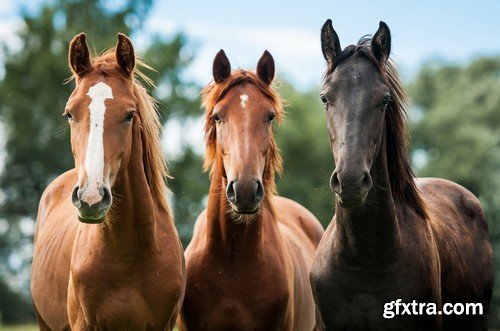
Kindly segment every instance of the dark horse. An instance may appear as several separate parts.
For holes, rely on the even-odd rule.
[[[316,248],[323,233],[320,223],[309,211],[294,201],[276,195],[274,176],[281,168],[281,159],[274,138],[272,120],[280,121],[284,116],[280,98],[271,85],[275,73],[274,61],[270,53],[265,51],[258,63],[256,73],[240,69],[232,73],[229,61],[222,49],[216,56],[213,66],[214,82],[203,90],[202,97],[205,110],[205,130],[206,144],[205,169],[211,169],[211,183],[206,210],[201,213],[194,228],[193,239],[186,250],[187,284],[185,300],[182,308],[180,330],[313,330],[315,323],[315,308],[308,276]]]
[[[488,228],[482,208],[477,198],[465,188],[447,180],[432,178],[415,179],[407,156],[408,138],[405,109],[407,105],[407,97],[394,66],[389,59],[391,40],[389,28],[382,22],[373,38],[363,38],[356,44],[343,49],[329,19],[323,27],[321,35],[322,49],[328,67],[323,83],[321,97],[325,107],[331,147],[336,166],[331,179],[331,186],[336,195],[336,213],[317,250],[311,273],[311,281],[318,312],[326,330],[436,330],[487,329],[487,314],[492,294],[493,272],[492,248],[488,240]],[[435,304],[437,311],[447,308],[445,303],[480,303],[483,307],[483,315],[441,315],[426,306],[408,310],[398,309],[406,314],[389,319],[384,318],[384,310],[396,307],[391,301]]]

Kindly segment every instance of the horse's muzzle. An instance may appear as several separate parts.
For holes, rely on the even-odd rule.
[[[78,219],[84,223],[99,223],[103,222],[106,214],[110,207],[112,202],[112,198],[110,190],[105,186],[100,187],[99,189],[89,190],[75,186],[72,195],[72,202],[78,210]]]
[[[349,173],[349,174],[335,170],[331,177],[330,184],[332,189],[338,197],[341,206],[345,208],[357,208],[362,207],[365,203],[367,195],[372,186],[372,179],[370,173],[367,171],[361,171],[358,173]]]
[[[261,181],[257,179],[253,180],[241,181],[236,180],[230,181],[226,189],[226,195],[234,211],[239,214],[253,214],[259,211],[260,203],[263,199],[264,195],[264,189]]]

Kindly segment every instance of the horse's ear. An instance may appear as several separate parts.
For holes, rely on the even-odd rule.
[[[338,35],[337,34],[333,27],[331,19],[328,19],[324,24],[321,30],[321,43],[323,55],[327,62],[329,67],[331,68],[337,55],[341,52],[341,47]]]
[[[82,76],[85,72],[91,68],[90,53],[86,41],[86,36],[83,32],[74,37],[70,44],[69,49],[69,54],[68,58],[70,67],[74,75],[78,76],[78,77]]]
[[[220,83],[227,79],[230,76],[231,72],[231,66],[229,60],[226,55],[224,51],[224,50],[221,49],[217,54],[214,59],[213,66],[213,76],[215,83]]]
[[[371,45],[373,53],[377,59],[381,62],[385,61],[389,58],[391,47],[391,36],[390,31],[387,25],[382,21],[380,21],[378,30],[377,31],[372,39]]]
[[[268,85],[273,81],[275,73],[275,65],[274,60],[271,54],[266,49],[263,54],[259,60],[257,66],[257,73],[258,77]]]
[[[118,39],[116,47],[116,59],[121,69],[127,76],[131,75],[134,69],[135,65],[135,54],[133,46],[131,40],[125,35],[121,33],[118,33]]]

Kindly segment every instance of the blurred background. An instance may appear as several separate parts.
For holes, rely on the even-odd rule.
[[[29,275],[33,247],[32,238],[39,198],[47,184],[61,173],[73,167],[68,128],[61,115],[74,83],[63,83],[70,75],[67,63],[67,45],[75,34],[84,31],[95,55],[115,44],[117,31],[130,35],[137,51],[157,71],[149,73],[158,86],[152,93],[161,101],[161,113],[164,124],[163,146],[174,179],[169,181],[177,228],[185,245],[189,243],[194,221],[206,202],[209,176],[200,169],[204,150],[199,90],[211,80],[211,63],[217,51],[224,48],[234,68],[254,68],[263,50],[268,49],[275,58],[279,81],[276,86],[287,102],[287,119],[283,126],[275,128],[284,160],[284,174],[278,181],[278,192],[301,203],[310,209],[326,227],[334,214],[334,199],[327,183],[334,166],[328,144],[324,114],[319,98],[319,86],[325,66],[320,47],[319,31],[326,18],[332,18],[343,47],[355,43],[362,35],[375,33],[379,20],[384,20],[392,30],[392,53],[411,97],[410,118],[412,134],[412,161],[417,175],[447,178],[463,185],[479,197],[486,211],[496,258],[497,279],[490,319],[492,328],[500,328],[500,150],[500,2],[422,1],[411,3],[393,0],[366,3],[339,1],[269,1],[257,0],[244,3],[219,1],[87,0],[0,0],[0,329],[28,329],[34,318],[29,291]]]

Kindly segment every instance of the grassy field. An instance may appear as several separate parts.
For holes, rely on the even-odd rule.
[[[35,324],[29,324],[27,325],[12,325],[10,326],[0,325],[0,331],[36,331],[38,330],[38,326]]]

